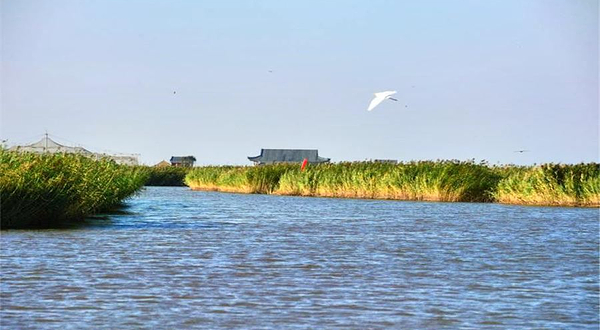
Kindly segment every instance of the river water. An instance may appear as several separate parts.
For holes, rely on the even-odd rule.
[[[528,207],[471,203],[438,203],[314,198],[196,192],[183,188],[148,188],[130,200],[120,213],[91,218],[85,224],[59,229],[1,231],[0,326],[4,329],[91,329],[288,328],[551,328],[597,329],[599,325],[599,209]]]

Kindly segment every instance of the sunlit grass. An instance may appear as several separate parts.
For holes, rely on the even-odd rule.
[[[600,164],[590,163],[588,164],[567,165],[561,164],[547,164],[531,167],[510,167],[499,170],[503,177],[494,193],[495,200],[502,203],[541,205],[570,206],[600,206]]]
[[[489,201],[491,196],[485,192],[496,184],[499,178],[486,166],[470,162],[448,161],[424,161],[394,164],[363,162],[328,164],[309,167],[305,172],[291,171],[282,176],[278,193],[285,194],[313,196],[367,198],[410,200],[453,201]]]
[[[186,178],[186,182],[191,188],[198,189],[293,195],[339,197],[450,201],[489,201],[492,197],[486,192],[498,182],[499,176],[486,166],[470,162],[448,161],[439,162],[426,161],[408,163],[392,164],[364,162],[315,165],[307,167],[305,171],[300,171],[298,165],[278,165],[251,167],[203,167],[194,169]]]
[[[95,161],[85,157],[71,154],[47,154],[17,153],[0,149],[0,214],[2,228],[22,227],[36,225],[45,226],[67,221],[80,219],[88,215],[115,207],[142,187],[148,175],[138,168],[118,165],[109,160]]]
[[[562,165],[547,164],[542,166],[530,167],[510,166],[496,167],[470,161],[418,161],[395,164],[368,162],[351,162],[332,164],[310,165],[304,171],[300,171],[299,165],[277,165],[242,167],[229,166],[196,168],[187,175],[185,181],[192,189],[213,190],[232,192],[331,197],[462,202],[494,202],[537,205],[600,206],[600,173],[598,164]]]
[[[296,167],[291,165],[273,165],[269,166],[254,167],[218,166],[211,166],[194,168],[185,178],[185,183],[193,189],[226,191],[231,192],[254,193],[272,194],[278,189],[280,176]]]

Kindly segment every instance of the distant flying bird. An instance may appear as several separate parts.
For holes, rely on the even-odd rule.
[[[371,101],[369,105],[368,110],[369,111],[373,110],[375,107],[385,100],[388,99],[395,101],[399,101],[396,99],[391,97],[391,95],[398,93],[395,91],[386,91],[384,92],[374,93],[375,98]]]
[[[520,153],[529,152],[529,150],[515,150],[517,151],[513,151],[516,152]]]
[[[173,94],[176,94],[176,91],[174,91]]]

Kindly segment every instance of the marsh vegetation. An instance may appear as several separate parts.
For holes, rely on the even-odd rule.
[[[95,160],[82,156],[71,154],[40,154],[12,152],[0,149],[0,206],[1,228],[9,228],[35,226],[49,226],[67,221],[79,220],[89,215],[117,207],[126,198],[130,196],[143,186],[147,179],[147,173],[138,168],[117,164],[109,160]]]
[[[349,162],[333,164],[311,165],[301,172],[298,165],[283,164],[251,167],[233,166],[212,166],[195,168],[185,178],[185,183],[193,189],[232,192],[333,197],[366,198],[455,202],[495,202],[531,205],[589,206],[600,206],[600,164],[593,163],[576,165],[546,164],[538,166],[491,166],[485,163],[477,163],[470,161],[417,161],[396,164],[367,162]]]
[[[211,190],[231,192],[307,196],[457,202],[495,202],[528,205],[578,206],[600,207],[600,164],[592,163],[571,165],[547,164],[536,166],[496,166],[468,161],[418,161],[395,164],[368,162],[347,162],[332,164],[310,165],[303,172],[298,165],[284,164],[261,166],[209,166],[190,169],[170,167],[160,168],[118,165],[109,160],[95,160],[71,154],[46,154],[18,153],[0,149],[0,215],[2,228],[46,226],[78,219],[119,206],[121,202],[145,185],[179,186],[185,184],[196,190]]]
[[[185,177],[192,168],[182,167],[177,167],[169,166],[161,167],[139,166],[140,169],[147,174],[147,179],[145,183],[146,186],[183,186],[185,185],[184,181]]]

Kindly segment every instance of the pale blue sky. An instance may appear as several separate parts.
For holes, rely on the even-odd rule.
[[[455,159],[524,164],[551,162],[569,163],[599,161],[598,59],[598,0],[399,1],[173,1],[1,0],[2,73],[0,137],[12,145],[33,142],[47,130],[61,142],[74,142],[94,150],[141,154],[141,161],[149,165],[176,155],[195,155],[199,164],[250,164],[246,157],[258,155],[261,148],[314,148],[333,161],[385,158],[402,160]],[[397,90],[399,102],[386,101],[372,112],[365,111],[375,91]],[[514,153],[520,149],[531,150],[527,153]]]

